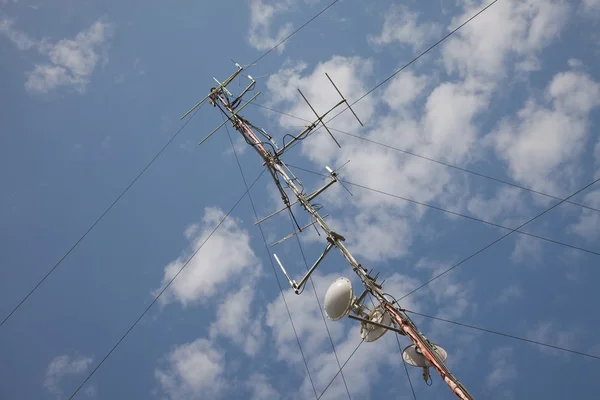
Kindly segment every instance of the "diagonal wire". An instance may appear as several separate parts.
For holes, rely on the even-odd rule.
[[[425,156],[381,142],[358,135],[347,132],[328,126],[330,130],[373,144],[381,146],[389,149],[425,160],[450,168],[503,184],[556,200],[562,200],[562,198],[552,195],[505,180],[491,176],[465,168],[442,161],[429,157]],[[256,103],[250,103],[256,106],[273,112],[306,122],[311,123],[312,121]],[[564,202],[586,209],[598,212],[600,212],[600,209],[592,207],[572,201]]]
[[[513,228],[508,227],[485,220],[475,217],[449,210],[433,205],[421,202],[387,192],[362,185],[345,180],[339,179],[340,182],[376,193],[391,197],[415,204],[426,207],[449,214],[468,219],[492,226],[512,231]],[[527,236],[580,251],[595,255],[600,257],[600,252],[591,250],[552,239],[522,231],[518,229],[514,232]],[[286,164],[290,167],[320,176],[327,177],[327,175],[300,167],[289,164]]]
[[[341,369],[341,366],[333,340],[327,324],[323,309],[320,302],[313,280],[311,275],[309,278],[322,317],[335,357],[338,367],[340,371],[345,388],[347,392],[348,398],[351,399],[351,395],[344,375]],[[300,250],[307,272],[309,271],[308,265],[302,245],[298,236],[299,235],[295,235],[299,246]],[[294,224],[290,213],[290,220],[292,223],[292,227]]]
[[[413,396],[414,400],[417,400],[416,396],[412,382],[406,363],[402,354],[402,350],[398,336],[400,335],[397,333],[393,336],[395,336],[399,351],[402,358],[403,363],[404,367],[408,380]]]
[[[513,339],[537,345],[554,349],[579,355],[600,360],[600,356],[598,356],[574,350],[545,343],[520,337],[513,335],[496,331],[467,324],[449,320],[442,318],[407,310],[403,310],[408,313],[409,313],[423,317],[448,323],[480,331]]]
[[[280,292],[281,298],[283,299],[284,303],[299,349],[316,399],[317,393],[313,380],[309,370],[308,364],[301,345],[287,302],[284,295],[283,290],[277,272],[267,245],[266,238],[263,231],[262,226],[258,224],[259,229],[264,243],[265,249],[273,270]],[[228,126],[226,125],[226,129],[242,178],[248,194],[249,198],[256,220],[259,220],[258,214],[247,183],[244,172],[238,157]]]
[[[318,397],[317,400],[320,400],[321,398],[342,371],[343,369],[353,356],[360,347],[364,342],[364,339],[361,339],[361,340],[353,351],[348,358],[342,365],[338,371],[330,381],[323,391]]]
[[[257,63],[263,58],[276,49],[282,44],[293,36],[325,12],[340,0],[335,0],[323,9],[294,31],[284,38],[273,47],[267,51],[251,64],[252,65]]]
[[[440,273],[402,297],[398,300],[401,300],[409,296],[420,289],[426,286],[430,283],[453,270],[467,261],[481,253],[523,227],[537,219],[558,206],[567,200],[571,198],[590,187],[599,181],[600,181],[600,177],[572,194],[565,199],[558,202],[514,229],[492,242],[482,248],[451,267]]]
[[[118,196],[102,214],[95,221],[88,229],[62,257],[28,293],[0,323],[0,329],[12,316],[57,268],[85,238],[105,216],[120,200],[138,180],[189,123],[200,109],[199,106],[190,117],[165,144],[161,149]],[[252,65],[257,63],[309,24],[340,0],[335,0],[319,12],[298,28],[260,56],[260,57],[251,64]]]
[[[175,139],[193,118],[200,109],[200,106],[191,116],[176,132],[159,151],[134,178],[128,185],[94,222],[86,231],[70,248],[28,293],[0,323],[0,329],[12,316],[59,266],[98,224],[112,209],[119,201],[139,179],[166,149]]]
[[[146,308],[129,328],[90,373],[68,399],[71,400],[83,387],[95,373],[103,364],[140,321],[181,273],[200,250],[229,216],[234,210],[254,185],[262,176],[266,170],[264,169],[242,195],[220,221],[206,238],[198,247],[166,285],[160,291]]]

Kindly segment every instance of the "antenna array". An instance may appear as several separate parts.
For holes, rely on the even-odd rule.
[[[279,244],[311,226],[319,228],[325,233],[326,247],[304,276],[298,282],[290,278],[280,259],[274,253],[274,257],[294,292],[299,295],[311,275],[334,247],[340,251],[364,286],[362,293],[358,297],[354,295],[350,281],[346,278],[337,278],[326,292],[324,309],[330,320],[338,320],[346,316],[361,323],[361,338],[367,342],[375,341],[390,330],[407,337],[413,343],[403,350],[403,359],[407,364],[423,369],[423,377],[426,382],[430,380],[429,368],[434,368],[459,399],[468,400],[474,399],[467,390],[453,375],[445,363],[447,352],[440,346],[432,343],[419,331],[414,323],[397,303],[387,298],[380,283],[352,255],[344,244],[345,238],[340,234],[332,230],[325,222],[327,215],[321,216],[312,201],[339,180],[337,171],[326,166],[329,182],[310,193],[305,193],[303,185],[281,158],[292,145],[305,138],[318,127],[323,126],[337,146],[342,147],[325,123],[324,118],[335,109],[344,104],[348,107],[361,125],[362,123],[344,96],[327,73],[327,78],[341,97],[340,101],[320,116],[299,88],[299,93],[315,115],[316,119],[301,132],[279,148],[273,138],[262,129],[255,126],[243,117],[239,113],[258,96],[260,92],[251,97],[247,102],[241,104],[245,95],[254,89],[256,81],[248,75],[250,83],[239,95],[235,96],[226,88],[245,68],[235,63],[237,70],[221,83],[215,79],[218,85],[210,90],[209,94],[183,115],[182,120],[207,100],[224,114],[226,119],[200,142],[201,145],[228,122],[240,133],[246,142],[259,154],[276,185],[285,207],[256,222],[259,224],[284,211],[289,213],[297,229],[292,233],[276,242],[272,246]],[[312,222],[302,227],[298,224],[291,207],[299,203],[309,215]],[[379,304],[370,309],[364,304],[367,294],[373,296]],[[292,202],[284,188],[290,189],[295,198]]]

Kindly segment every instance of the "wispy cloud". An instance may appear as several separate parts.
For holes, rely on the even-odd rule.
[[[269,381],[268,377],[263,374],[253,374],[246,380],[246,386],[251,390],[252,394],[250,399],[253,400],[264,400],[262,399],[277,400],[281,398],[280,393],[275,389],[273,387]]]
[[[75,356],[70,356],[66,354],[55,357],[50,363],[47,368],[43,387],[58,398],[63,398],[63,392],[60,386],[61,381],[66,377],[75,375],[79,375],[85,372],[90,364],[92,363],[93,359],[89,357]],[[89,389],[93,391],[87,394],[93,396],[95,393],[95,389]]]
[[[437,39],[440,35],[442,31],[441,25],[431,22],[418,22],[420,14],[412,11],[408,7],[401,5],[393,5],[386,11],[384,21],[381,33],[376,36],[370,35],[367,41],[376,46],[388,45],[394,43],[406,44],[412,46],[415,51],[420,50],[433,39]]]
[[[25,33],[16,29],[14,21],[4,16],[0,21],[0,33],[5,35],[21,51],[29,50],[33,48],[37,49],[39,53],[47,57],[47,62],[36,63],[33,70],[26,73],[27,78],[25,84],[26,91],[37,93],[45,93],[62,86],[70,87],[81,93],[85,91],[98,62],[106,60],[106,54],[102,51],[102,47],[111,34],[111,25],[101,21],[97,21],[88,28],[78,33],[74,39],[63,39],[53,44],[47,39],[37,40],[30,37]]]
[[[512,348],[508,347],[502,347],[493,350],[491,353],[489,358],[492,365],[492,371],[486,378],[486,384],[490,387],[494,388],[500,385],[505,384],[515,379],[517,374],[516,368],[513,362],[514,356],[514,352]]]
[[[517,379],[517,369],[514,361],[515,357],[514,350],[510,347],[501,347],[492,350],[489,357],[489,361],[491,368],[491,372],[485,377],[485,385],[490,389],[497,391],[503,391],[503,398],[513,398],[514,396],[513,392],[507,387],[510,387],[510,383]]]
[[[504,288],[499,295],[495,300],[495,303],[502,305],[507,303],[511,301],[522,297],[523,292],[520,286],[516,284],[511,284]]]
[[[292,32],[292,23],[284,23],[274,34],[271,32],[273,21],[277,15],[287,11],[291,5],[291,1],[254,0],[250,0],[250,24],[248,38],[250,45],[261,51],[267,50],[273,47],[284,38]],[[285,44],[281,44],[277,49],[279,52],[283,51]]]
[[[32,39],[26,34],[15,29],[15,21],[10,19],[6,16],[0,13],[0,33],[6,36],[19,50],[24,51],[39,46],[38,42]]]
[[[560,347],[569,348],[573,349],[578,341],[577,339],[582,335],[582,331],[578,327],[561,328],[560,324],[558,324],[552,321],[543,321],[535,324],[535,326],[528,330],[526,336],[528,339]],[[537,349],[545,354],[557,356],[567,356],[567,354],[551,348],[540,346],[536,346]]]
[[[599,13],[600,11],[600,0],[582,0],[582,5],[583,11],[588,13],[590,12],[595,13]]]
[[[516,243],[510,258],[516,264],[524,264],[530,266],[538,266],[543,260],[544,255],[542,242],[534,238],[524,235],[520,235],[515,238]]]
[[[217,319],[210,325],[210,333],[211,337],[223,336],[228,338],[243,349],[246,354],[252,356],[256,355],[259,351],[264,341],[264,334],[262,330],[262,317],[253,315],[252,310],[255,289],[252,285],[248,284],[228,296],[223,303],[218,306],[217,313]]]
[[[600,236],[600,213],[590,210],[581,210],[581,213],[578,222],[569,226],[569,231],[578,235],[590,243],[597,243],[597,240]],[[584,195],[584,202],[590,206],[596,208],[600,207],[600,190],[597,190]],[[597,146],[600,150],[600,146]]]

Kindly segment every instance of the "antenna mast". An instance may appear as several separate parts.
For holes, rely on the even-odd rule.
[[[242,71],[243,67],[236,63],[237,70],[221,84],[211,89],[210,93],[183,116],[182,119],[186,117],[206,100],[219,109],[227,119],[215,129],[199,143],[203,143],[229,121],[244,139],[262,158],[278,189],[284,204],[283,208],[256,222],[260,224],[278,213],[288,210],[298,230],[272,245],[278,244],[301,232],[309,226],[319,226],[325,234],[327,243],[323,252],[299,283],[291,279],[275,253],[274,257],[295,293],[300,294],[302,288],[315,270],[332,248],[336,247],[363,283],[364,289],[360,296],[354,297],[350,281],[346,278],[338,278],[330,287],[325,296],[325,311],[330,319],[337,320],[347,316],[361,322],[361,338],[368,342],[376,340],[390,330],[405,336],[413,343],[403,351],[403,361],[413,366],[423,368],[423,377],[427,382],[430,378],[428,368],[433,367],[458,398],[468,400],[474,399],[464,386],[454,377],[445,363],[447,353],[443,348],[430,342],[418,329],[401,307],[386,297],[380,284],[369,273],[352,255],[344,244],[345,238],[327,225],[325,219],[311,203],[315,198],[335,183],[339,181],[337,171],[326,166],[330,179],[328,183],[311,193],[305,193],[299,180],[281,159],[282,155],[298,141],[303,139],[321,124],[340,148],[339,143],[325,124],[324,118],[335,109],[345,103],[361,125],[361,121],[330,77],[326,76],[342,99],[324,114],[319,115],[299,89],[298,91],[315,115],[316,120],[280,148],[268,133],[238,114],[261,93],[259,92],[242,105],[243,97],[255,87],[256,81],[248,74],[249,84],[239,95],[235,96],[226,88]],[[300,203],[313,221],[305,227],[300,227],[292,211],[292,206]],[[380,303],[370,311],[363,303],[367,294],[371,294]],[[291,201],[283,187],[290,188],[296,199]]]

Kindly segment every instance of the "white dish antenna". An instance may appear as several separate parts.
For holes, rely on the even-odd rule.
[[[416,347],[417,346],[413,344],[404,349],[403,354],[403,358],[406,363],[412,366],[419,367],[431,367],[432,365],[426,357],[422,354],[421,350]],[[447,351],[438,345],[434,345],[434,350],[444,362],[447,358]]]
[[[366,342],[372,342],[380,338],[389,330],[383,327],[367,323],[368,322],[361,322],[361,338]],[[367,319],[376,323],[388,326],[392,325],[391,324],[391,317],[380,305],[372,310],[369,314]]]
[[[344,277],[336,279],[330,286],[325,294],[324,305],[325,312],[330,320],[338,320],[342,318],[350,312],[352,304],[354,298],[352,286],[350,280]]]

